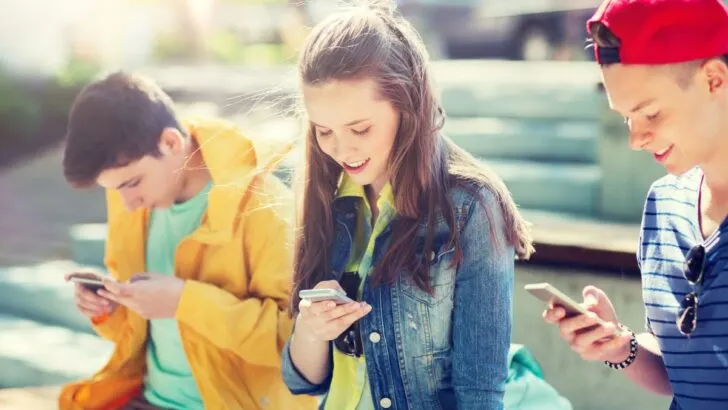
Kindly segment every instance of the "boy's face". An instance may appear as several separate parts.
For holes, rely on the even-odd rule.
[[[162,155],[158,157],[148,155],[120,167],[108,169],[102,172],[97,179],[97,183],[104,188],[118,191],[121,195],[128,210],[132,211],[142,208],[168,208],[173,205],[182,189],[184,172],[185,156],[185,142],[181,135],[167,135],[167,129],[160,139],[160,151]]]
[[[602,75],[611,108],[623,116],[629,128],[629,142],[632,149],[649,151],[659,163],[663,165],[669,173],[679,175],[696,166],[703,165],[724,154],[728,135],[722,135],[726,127],[726,91],[728,76],[726,65],[717,58],[701,64],[696,63],[660,66],[614,64],[602,67]]]

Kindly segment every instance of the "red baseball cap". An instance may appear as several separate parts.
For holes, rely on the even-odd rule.
[[[591,35],[591,24],[598,22],[609,28],[620,41],[620,48],[601,48],[594,44],[595,57],[600,64],[610,64],[614,63],[655,65],[685,62],[722,56],[728,54],[728,9],[722,0],[604,0],[587,23],[587,30]]]

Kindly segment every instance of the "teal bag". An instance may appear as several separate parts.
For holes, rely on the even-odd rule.
[[[533,355],[524,345],[511,344],[509,351],[509,370],[506,384],[504,401],[505,409],[510,410],[573,410],[572,406],[568,399],[563,397],[544,379],[542,369]]]

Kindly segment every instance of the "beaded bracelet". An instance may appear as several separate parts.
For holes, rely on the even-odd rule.
[[[607,366],[613,369],[623,370],[631,365],[635,361],[638,349],[638,345],[635,333],[626,327],[620,324],[619,326],[622,330],[631,333],[630,348],[630,352],[627,358],[623,361],[619,363],[615,363],[607,361],[604,362]]]

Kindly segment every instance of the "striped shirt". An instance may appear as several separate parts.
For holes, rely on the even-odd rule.
[[[701,170],[695,169],[679,177],[668,175],[655,182],[650,189],[644,210],[638,259],[640,265],[648,331],[655,335],[658,341],[674,396],[671,410],[695,410],[728,408],[728,273],[728,225],[725,221],[709,238],[704,240],[699,225],[698,197],[703,175]],[[706,247],[706,263],[702,285],[690,286],[683,274],[683,264],[691,247],[701,243]],[[688,338],[677,330],[676,322],[681,301],[691,291],[698,293],[697,327]]]

